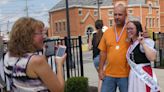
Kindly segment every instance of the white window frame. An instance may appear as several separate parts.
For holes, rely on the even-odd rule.
[[[59,29],[58,24],[58,22],[55,22],[55,28],[57,29],[55,29],[57,33],[59,31],[58,27]]]
[[[160,26],[160,21],[158,17],[157,16],[156,22],[157,20],[156,25],[158,29]]]
[[[155,2],[154,0],[155,6],[159,6],[159,0],[155,0]]]
[[[63,21],[62,23],[63,27],[63,31],[66,31],[66,21]]]
[[[149,19],[150,18],[146,17],[146,28],[149,28]]]
[[[94,10],[94,16],[98,16],[98,10]]]
[[[152,14],[152,4],[150,2],[148,5],[148,14]]]
[[[156,10],[157,15],[159,15],[160,14],[159,10]]]
[[[128,14],[131,15],[134,13],[133,9],[128,9]],[[130,11],[131,11],[131,12],[130,13]]]
[[[114,23],[114,19],[112,18],[110,18],[108,22],[110,28],[111,27],[112,27]],[[112,24],[111,22],[112,20]]]
[[[63,31],[62,28],[62,22],[59,22],[59,30],[60,32]]]
[[[155,18],[152,18],[152,22],[153,22],[152,26],[155,27]]]
[[[108,9],[108,16],[113,16],[114,15],[114,11],[110,9],[109,11]]]
[[[79,8],[78,11],[78,15],[80,16],[84,15],[82,13],[82,8]],[[80,14],[80,12],[81,12],[81,13]]]

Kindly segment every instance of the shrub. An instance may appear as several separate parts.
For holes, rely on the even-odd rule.
[[[71,77],[73,78],[69,78],[66,82],[65,88],[65,92],[88,92],[88,78],[84,77]]]

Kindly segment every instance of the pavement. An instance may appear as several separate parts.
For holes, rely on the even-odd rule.
[[[83,57],[84,65],[83,63],[84,71],[84,76],[88,78],[89,82],[89,86],[96,87],[98,86],[98,74],[93,64],[92,57],[92,52],[90,51],[84,51],[83,53]],[[159,92],[164,92],[164,69],[153,68],[153,70],[154,70],[157,77],[158,81],[161,91]],[[117,92],[119,92],[118,89]]]

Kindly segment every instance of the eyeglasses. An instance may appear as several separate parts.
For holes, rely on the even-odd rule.
[[[127,32],[133,31],[134,28],[130,27],[128,29],[127,27]]]
[[[44,32],[35,32],[34,35],[42,36],[43,38],[47,38],[47,36],[46,32],[42,31]]]
[[[43,28],[43,29],[38,30],[34,32],[34,35],[38,35],[47,36],[47,29]]]
[[[33,34],[38,35],[46,35],[46,33],[44,32],[36,32]]]

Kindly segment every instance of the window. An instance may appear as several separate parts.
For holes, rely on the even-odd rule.
[[[133,14],[133,10],[128,10],[128,14],[131,14],[129,15]]]
[[[56,29],[56,33],[58,30],[58,23],[55,23]]]
[[[149,26],[149,20],[150,19],[146,18],[146,28],[150,27]]]
[[[153,22],[152,20],[153,23],[152,26],[155,27],[155,18],[153,18]]]
[[[154,3],[155,6],[158,6],[159,4],[159,0],[155,0]]]
[[[159,27],[159,18],[157,18],[157,22],[156,23],[158,29]]]
[[[78,11],[78,15],[81,16],[82,16],[82,8],[79,8]]]
[[[88,36],[92,34],[93,30],[93,28],[92,27],[88,27],[86,33]]]
[[[152,14],[152,4],[149,4],[149,14]]]
[[[113,10],[108,10],[108,14],[109,16],[113,16]]]
[[[59,31],[62,31],[62,25],[60,21],[59,24]]]
[[[65,20],[63,23],[63,31],[67,31],[66,30]]]
[[[156,14],[159,15],[159,10],[156,10]]]
[[[110,19],[109,22],[109,26],[112,27],[113,23],[113,19]]]
[[[152,18],[149,18],[149,27],[152,28]]]
[[[94,10],[94,16],[98,16],[98,11],[96,10]]]

